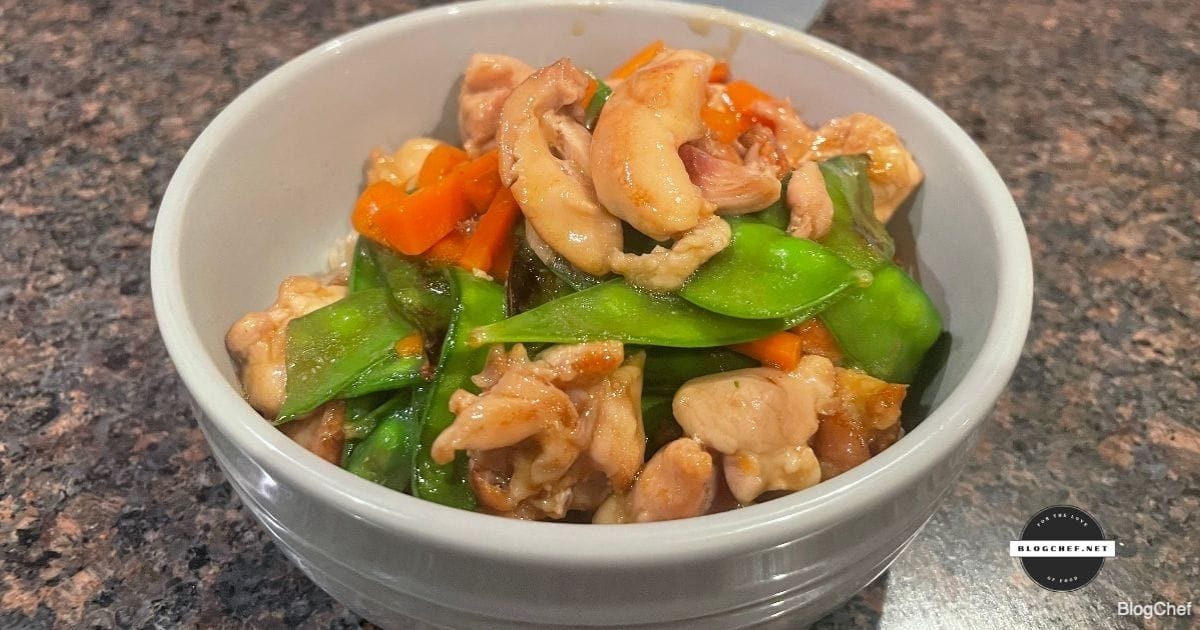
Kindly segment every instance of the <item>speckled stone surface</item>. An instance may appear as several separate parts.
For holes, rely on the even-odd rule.
[[[1078,1],[984,3],[836,0],[813,31],[894,71],[934,100],[978,140],[1011,187],[1029,228],[1037,278],[1033,325],[1024,357],[967,471],[934,519],[888,574],[818,626],[1125,627],[1183,627],[1197,620],[1116,618],[1117,601],[1200,601],[1200,244],[1200,3],[1188,0],[1133,3]],[[269,70],[329,36],[414,7],[402,1],[180,2],[153,9],[125,0],[42,2],[0,0],[0,393],[0,627],[286,626],[347,627],[363,623],[292,568],[232,494],[207,451],[155,329],[148,292],[148,251],[157,206],[169,177],[190,142],[225,103]],[[1092,510],[1121,545],[1096,582],[1074,594],[1054,594],[1033,585],[1004,551],[1029,516],[1042,507],[1064,501]]]

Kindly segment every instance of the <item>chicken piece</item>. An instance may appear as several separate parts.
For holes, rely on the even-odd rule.
[[[710,216],[686,233],[668,249],[658,245],[648,253],[640,255],[616,251],[611,254],[610,263],[612,270],[624,276],[632,284],[652,291],[669,292],[679,289],[696,269],[727,246],[731,239],[731,228],[725,221],[716,216]]]
[[[789,166],[794,169],[802,161],[810,158],[811,148],[815,135],[811,128],[801,120],[788,100],[758,101],[751,106],[751,114],[761,122],[766,124],[773,132],[774,141],[784,155]]]
[[[823,479],[831,478],[858,465],[887,448],[899,438],[901,433],[900,419],[902,403],[908,386],[888,383],[856,370],[836,368],[836,393],[837,403],[833,411],[821,417],[820,426],[812,441],[812,447],[820,463]]]
[[[289,422],[279,427],[282,432],[294,441],[319,457],[335,465],[340,465],[344,442],[345,402],[339,400],[329,402],[303,417]]]
[[[326,286],[313,277],[293,276],[284,280],[279,287],[276,302],[268,310],[248,313],[232,325],[226,335],[226,347],[237,368],[244,393],[249,403],[267,418],[274,419],[283,403],[286,390],[286,329],[289,321],[344,298],[348,290],[343,286]]]
[[[501,54],[475,53],[468,61],[459,95],[458,125],[464,149],[470,157],[477,157],[492,148],[496,138],[502,107],[514,88],[533,73],[533,68],[516,58]]]
[[[478,396],[459,389],[449,402],[456,420],[436,439],[430,452],[437,463],[452,462],[456,450],[468,450],[471,463],[471,484],[482,505],[492,512],[522,518],[560,518],[569,510],[595,510],[614,488],[627,488],[644,459],[644,438],[640,413],[643,354],[625,361],[622,343],[610,341],[554,346],[531,361],[520,343],[507,353],[499,345],[491,351],[485,368],[473,380],[483,390]]]
[[[620,221],[599,205],[586,174],[588,168],[569,159],[589,152],[586,130],[569,118],[555,115],[558,110],[580,100],[587,86],[589,78],[568,60],[563,59],[536,72],[516,88],[503,107],[498,135],[501,178],[511,189],[528,223],[548,245],[577,267],[592,275],[602,276],[609,271],[608,252],[623,247],[623,235]],[[556,157],[555,149],[568,159]],[[560,144],[556,147],[551,144],[552,139]]]
[[[805,160],[794,170],[787,189],[786,201],[790,214],[788,233],[798,238],[818,240],[827,235],[832,225],[834,209],[824,179],[816,162]]]
[[[886,223],[898,207],[919,185],[923,179],[923,173],[892,127],[875,117],[864,113],[857,113],[846,117],[832,120],[817,130],[812,146],[813,159],[822,160],[841,155],[866,153],[870,157],[869,178],[874,200],[875,217]]]
[[[752,368],[710,375],[690,380],[677,391],[673,403],[674,415],[685,433],[722,454],[723,471],[730,490],[739,503],[747,504],[764,492],[772,490],[799,490],[817,483],[821,477],[820,467],[807,442],[818,428],[817,413],[832,409],[834,386],[834,366],[824,357],[805,356],[791,373],[771,368]]]
[[[588,390],[589,398],[583,415],[590,416],[594,428],[588,452],[591,458],[610,481],[613,489],[618,492],[624,492],[629,488],[645,460],[646,437],[642,420],[641,399],[645,354],[639,351],[600,383]]]
[[[748,169],[757,172],[768,172],[776,179],[780,180],[792,169],[786,154],[776,140],[776,136],[770,128],[756,122],[738,138],[738,143],[742,148],[742,161]]]
[[[394,154],[388,154],[378,147],[372,150],[367,161],[365,178],[367,185],[385,181],[405,190],[415,187],[415,181],[429,153],[443,142],[430,138],[420,137],[407,140]]]
[[[781,181],[766,167],[751,168],[739,162],[735,163],[711,155],[691,144],[685,144],[678,150],[692,183],[700,189],[704,198],[713,204],[717,214],[726,215],[742,214],[761,210],[779,199],[781,191]]]
[[[680,146],[705,135],[700,113],[706,99],[708,79],[715,61],[710,55],[690,50],[667,50],[615,88],[596,124],[591,147],[590,168],[598,199],[603,206],[641,232],[658,241],[674,238],[690,230],[716,209],[691,181],[679,153]]]
[[[592,523],[618,524],[622,523],[663,521],[699,516],[708,512],[717,492],[717,472],[711,456],[698,441],[690,438],[680,438],[664,446],[646,464],[630,492],[613,494],[595,513]]]

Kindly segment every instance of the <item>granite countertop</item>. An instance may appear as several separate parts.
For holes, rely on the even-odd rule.
[[[1200,600],[1200,291],[1200,3],[1187,0],[1138,4],[1086,1],[980,3],[943,0],[835,1],[813,31],[878,63],[929,95],[981,144],[1011,188],[1028,227],[1038,284],[1028,345],[965,474],[929,525],[886,575],[819,626],[922,627],[936,618],[982,627],[1125,626],[1134,621],[1113,617],[1117,601]],[[0,408],[0,627],[282,626],[347,627],[362,623],[290,565],[234,496],[210,456],[155,328],[148,286],[149,249],[156,209],[170,175],[192,140],[225,103],[273,67],[334,34],[414,8],[413,2],[353,0],[261,3],[248,0],[178,3],[152,10],[133,0],[42,2],[0,1]],[[1064,502],[1086,507],[1120,540],[1119,554],[1092,585],[1071,595],[1042,591],[1004,551],[1030,515],[1045,506]],[[1145,624],[1164,628],[1187,621],[1159,619]]]

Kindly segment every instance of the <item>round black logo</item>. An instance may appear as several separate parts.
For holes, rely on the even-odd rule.
[[[1088,512],[1073,506],[1052,506],[1044,509],[1033,516],[1021,532],[1020,540],[1010,542],[1010,556],[1019,557],[1026,574],[1040,586],[1053,591],[1063,592],[1076,590],[1091,582],[1099,573],[1106,557],[1115,557],[1115,542],[1104,539],[1104,533],[1098,521]]]

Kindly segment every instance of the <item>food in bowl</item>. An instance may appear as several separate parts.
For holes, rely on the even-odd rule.
[[[854,114],[811,130],[786,100],[732,77],[728,65],[705,53],[654,42],[602,80],[563,58],[540,69],[500,54],[477,54],[470,59],[459,96],[460,148],[432,138],[410,139],[393,152],[372,151],[352,218],[356,233],[337,246],[326,276],[286,278],[272,307],[240,318],[225,336],[248,402],[286,434],[322,458],[385,486],[443,504],[519,518],[618,523],[679,519],[727,510],[812,486],[862,463],[900,438],[901,401],[943,326],[937,310],[920,286],[893,261],[894,245],[884,225],[920,183],[923,174],[893,129],[872,115]]]

